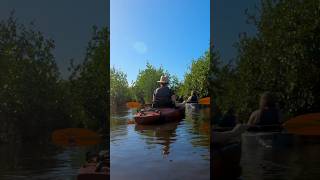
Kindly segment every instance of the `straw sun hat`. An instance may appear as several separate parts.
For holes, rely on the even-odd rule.
[[[169,83],[169,79],[168,76],[164,75],[162,76],[161,76],[159,81],[156,81],[160,83],[164,83],[168,84]]]

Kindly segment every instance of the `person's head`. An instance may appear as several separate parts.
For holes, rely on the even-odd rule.
[[[160,83],[160,86],[167,86],[169,84],[169,80],[168,76],[165,75],[161,76],[159,81],[156,81]]]
[[[275,107],[276,105],[276,103],[272,93],[268,92],[266,92],[262,94],[260,98],[260,104],[259,102],[260,108],[264,108]]]

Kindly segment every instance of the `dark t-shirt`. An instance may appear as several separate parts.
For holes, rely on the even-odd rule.
[[[280,113],[278,109],[276,108],[267,108],[269,109],[258,110],[252,113],[251,117],[254,121],[252,122],[254,123],[253,125],[265,126],[268,125],[276,125],[280,124]]]
[[[160,87],[155,90],[153,95],[154,95],[155,98],[153,103],[155,107],[173,107],[174,105],[171,99],[171,98],[174,94],[174,93],[169,87],[165,86],[161,87]]]
[[[196,96],[190,96],[188,100],[188,103],[198,103],[198,97]]]

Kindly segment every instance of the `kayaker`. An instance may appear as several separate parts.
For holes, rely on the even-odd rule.
[[[145,105],[145,101],[143,97],[141,95],[139,98],[139,101],[137,101],[143,105]]]
[[[153,106],[154,108],[165,107],[175,107],[175,103],[176,99],[175,94],[168,86],[169,84],[169,80],[168,76],[164,75],[162,76],[161,76],[159,81],[156,81],[160,83],[160,87],[155,90],[153,94]]]
[[[198,103],[198,98],[195,91],[191,91],[191,95],[187,100],[186,102],[189,103]]]
[[[277,106],[274,96],[269,92],[264,92],[266,93],[263,93],[260,99],[260,105],[259,109],[253,112],[250,117],[248,123],[248,125],[257,126],[265,126],[276,125],[280,125],[280,112]]]

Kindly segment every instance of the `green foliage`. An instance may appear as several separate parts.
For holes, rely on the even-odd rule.
[[[149,63],[146,64],[146,69],[140,70],[136,80],[130,88],[127,82],[125,73],[122,72],[113,68],[111,70],[111,103],[117,106],[124,104],[125,100],[129,100],[129,97],[138,101],[142,101],[143,100],[147,103],[151,103],[154,90],[159,87],[158,81],[163,74],[169,76],[170,83],[169,86],[177,95],[185,97],[189,96],[191,91],[195,90],[203,97],[208,96],[209,88],[208,80],[209,76],[209,72],[210,58],[209,53],[205,53],[205,55],[196,60],[193,61],[189,72],[186,73],[185,77],[184,82],[180,82],[176,75],[171,75],[165,70],[161,67],[157,68],[153,66]]]
[[[53,40],[49,39],[45,39],[41,33],[36,31],[31,27],[27,27],[17,23],[17,20],[12,15],[8,20],[0,22],[0,113],[1,124],[0,133],[1,140],[5,141],[14,136],[18,139],[29,139],[33,137],[38,137],[38,134],[46,134],[51,130],[64,124],[64,120],[68,119],[68,114],[61,109],[66,106],[63,93],[64,89],[60,84],[59,74],[52,52],[54,45]],[[34,131],[36,126],[39,131]]]
[[[129,101],[132,95],[127,81],[127,75],[123,72],[119,70],[118,70],[113,67],[110,72],[110,103],[111,107],[117,107],[123,105],[128,101]]]
[[[320,27],[320,21],[319,1],[313,0],[278,0],[274,1],[268,0],[263,1],[258,15],[248,15],[248,20],[254,24],[258,31],[257,35],[253,37],[242,37],[237,44],[238,52],[238,58],[235,66],[223,67],[225,72],[220,68],[220,73],[225,74],[220,76],[220,85],[222,90],[213,90],[223,107],[234,105],[243,117],[247,117],[252,111],[258,107],[258,99],[261,93],[265,91],[270,91],[275,93],[279,101],[280,106],[284,110],[286,114],[295,115],[310,112],[318,112],[320,107],[320,37],[319,33]]]
[[[166,74],[168,75],[162,67],[158,68],[158,69],[151,65],[152,64],[147,63],[146,68],[146,69],[140,71],[138,75],[137,79],[134,83],[132,88],[134,95],[135,99],[139,100],[143,98],[145,102],[150,103],[152,102],[152,96],[154,91],[158,86],[159,88],[159,84],[158,82],[161,76],[162,75]]]
[[[88,44],[86,56],[84,62],[75,68],[74,67],[73,72],[70,78],[72,86],[71,90],[75,98],[74,101],[76,104],[81,105],[83,109],[81,114],[85,114],[85,117],[80,117],[85,127],[93,129],[97,129],[109,125],[108,116],[109,112],[108,103],[110,99],[109,92],[109,79],[108,79],[110,71],[109,64],[110,51],[109,44],[109,31],[105,28],[99,31],[94,27],[91,41]]]
[[[0,142],[25,141],[47,141],[53,131],[58,128],[73,127],[88,127],[94,129],[109,125],[107,122],[109,113],[107,107],[109,99],[109,78],[109,38],[107,29],[98,30],[94,28],[92,39],[88,45],[86,57],[83,63],[77,66],[71,66],[72,74],[69,80],[65,80],[61,78],[52,52],[55,46],[53,40],[45,38],[41,32],[36,31],[34,25],[27,26],[18,23],[16,18],[12,14],[8,20],[0,22],[0,117],[1,121],[0,132]]]
[[[131,87],[129,87],[126,74],[123,72],[114,68],[111,68],[110,78],[111,82],[110,92],[111,102],[111,107],[118,107],[123,105],[127,102],[131,100],[138,101],[144,101],[151,104],[154,90],[160,86],[158,82],[161,76],[165,75],[169,76],[170,82],[169,86],[173,91],[177,91],[181,85],[176,75],[171,75],[161,67],[157,68],[153,66],[148,62],[145,69],[140,71],[138,75],[136,80]]]
[[[176,75],[169,75],[170,79],[170,82],[169,87],[175,92],[179,95],[178,92],[179,90],[182,85],[182,83],[181,83]]]
[[[185,74],[183,83],[179,89],[179,94],[185,97],[190,96],[190,92],[193,90],[197,92],[200,97],[204,97],[209,95],[209,85],[208,81],[210,73],[210,56],[208,51],[204,55],[196,60],[193,60],[188,72]]]

